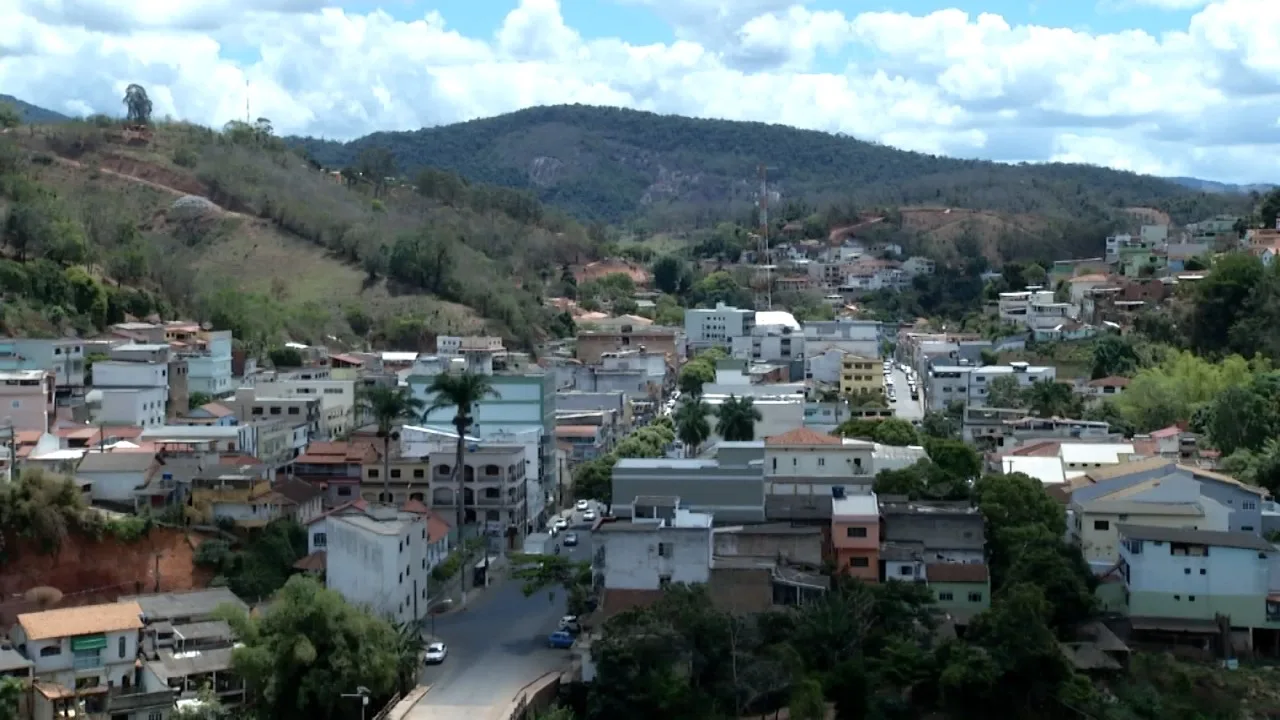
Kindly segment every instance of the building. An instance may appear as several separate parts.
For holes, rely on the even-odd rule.
[[[714,309],[691,309],[685,311],[685,334],[690,348],[706,348],[716,346],[730,346],[734,338],[750,337],[756,324],[756,310],[741,309],[718,302]]]
[[[926,565],[943,563],[980,564],[985,563],[985,528],[981,514],[966,502],[911,501],[881,495],[879,499],[883,521],[882,536],[885,541],[915,547],[920,560]]]
[[[479,351],[497,353],[506,351],[501,337],[491,336],[453,336],[441,335],[436,338],[436,353],[441,356],[448,357],[461,357],[464,351]]]
[[[25,431],[49,432],[55,411],[55,375],[45,370],[0,371],[0,424],[10,426],[14,432]]]
[[[1057,302],[1053,290],[1030,289],[1023,291],[999,293],[998,302],[998,314],[1000,319],[1007,323],[1025,327],[1031,331],[1043,331],[1055,328],[1074,319],[1074,306],[1068,302]]]
[[[320,417],[316,424],[314,439],[324,440],[344,436],[362,425],[366,418],[356,418],[356,391],[357,381],[353,379],[305,379],[290,377],[274,372],[257,374],[252,391],[262,398],[275,397],[290,399],[319,399]]]
[[[841,358],[839,385],[840,394],[855,403],[860,399],[883,395],[883,380],[879,360],[845,353]]]
[[[583,363],[593,365],[600,363],[602,354],[609,352],[619,352],[635,349],[640,349],[665,355],[674,359],[682,356],[683,339],[681,331],[675,328],[652,326],[624,325],[617,329],[581,330],[576,335],[576,358]]]
[[[232,367],[232,333],[228,331],[205,331],[189,324],[174,324],[172,328],[165,331],[168,341],[180,343],[176,354],[187,362],[188,391],[192,393],[202,393],[214,398],[222,397],[234,391]]]
[[[764,442],[764,472],[767,519],[781,521],[831,521],[833,498],[869,491],[874,479],[874,443],[830,436],[802,427],[778,435],[767,437]]]
[[[93,421],[100,424],[145,427],[158,427],[166,424],[168,416],[167,410],[169,393],[167,388],[121,388],[96,390],[89,393],[90,404],[95,398],[99,405]]]
[[[1015,362],[1008,365],[971,366],[967,365],[942,365],[931,368],[922,384],[925,392],[924,401],[928,410],[942,411],[952,402],[963,402],[966,407],[986,407],[991,382],[1001,377],[1013,377],[1020,387],[1026,387],[1035,382],[1056,381],[1056,368],[1052,366],[1032,366],[1024,362]]]
[[[991,600],[990,576],[987,565],[979,563],[932,563],[925,566],[925,579],[934,595],[938,607],[950,616],[957,625],[967,625],[973,617],[989,608]]]
[[[1183,502],[1165,501],[1114,499],[1101,498],[1086,502],[1073,502],[1070,506],[1070,532],[1074,541],[1078,544],[1086,561],[1100,568],[1112,566],[1118,558],[1120,543],[1117,530],[1121,523],[1152,527],[1226,532],[1229,522],[1229,510],[1210,499],[1201,497],[1194,481],[1187,480],[1184,495],[1188,496]]]
[[[73,717],[78,715],[124,717],[134,720],[165,718],[174,705],[173,692],[150,693],[141,681],[141,673],[138,667],[140,632],[144,625],[141,607],[134,601],[57,609],[19,615],[10,637],[18,651],[33,663],[32,717],[36,720]]]
[[[1118,528],[1120,540],[1119,576],[1123,579],[1125,603],[1124,610],[1136,630],[1169,628],[1176,631],[1219,635],[1218,617],[1222,615],[1233,630],[1244,629],[1247,638],[1260,628],[1280,629],[1280,601],[1272,600],[1272,568],[1276,550],[1274,544],[1252,534],[1125,525]]]
[[[629,505],[635,510],[629,520],[600,523],[592,536],[595,573],[603,575],[605,590],[658,590],[674,583],[708,583],[711,576],[713,548],[711,515],[685,510],[677,497],[641,497],[633,497]]]
[[[1041,418],[1029,416],[1025,408],[966,407],[962,416],[961,436],[964,441],[994,451],[1016,447],[1026,440],[1051,438],[1103,440],[1120,440],[1123,436],[1112,432],[1109,424],[1104,421],[1092,421],[1061,418]]]
[[[172,444],[204,447],[213,452],[257,456],[256,433],[253,425],[217,426],[200,426],[165,425],[144,429],[140,437],[144,441],[160,444]]]
[[[806,357],[813,357],[829,350],[834,349],[864,357],[880,357],[883,342],[887,339],[883,325],[877,321],[840,319],[831,321],[813,321],[804,323],[805,349]]]
[[[429,576],[428,557],[429,540],[426,516],[375,505],[364,513],[327,515],[324,520],[325,578],[326,586],[340,593],[348,602],[367,606],[376,614],[398,622],[413,623],[424,617],[427,608]]]
[[[693,512],[711,514],[719,523],[759,523],[765,520],[764,480],[761,468],[760,447],[740,449],[722,444],[717,447],[717,459],[623,458],[613,468],[611,481],[612,513],[619,518],[631,518],[633,511],[629,498],[648,496],[681,497],[681,506]]]
[[[134,450],[114,450],[107,452],[85,452],[75,470],[75,477],[77,481],[90,483],[90,495],[93,502],[125,506],[130,510],[136,506],[137,491],[145,486],[161,467],[154,453]]]
[[[296,458],[292,466],[292,472],[295,477],[322,488],[326,491],[322,502],[327,506],[336,506],[359,499],[365,466],[376,461],[377,452],[371,443],[351,441],[311,443],[304,454]]]
[[[237,388],[232,396],[220,402],[231,410],[244,425],[262,421],[285,420],[290,426],[305,425],[308,440],[327,441],[333,436],[327,424],[323,406],[322,396],[307,394],[283,396],[269,396],[259,390],[258,386]],[[350,410],[339,416],[339,422],[350,422]]]
[[[863,581],[876,582],[880,576],[880,521],[878,501],[874,493],[841,496],[834,498],[832,504],[831,539],[835,557],[835,568]]]
[[[78,395],[83,394],[85,386],[85,354],[83,341],[76,338],[46,339],[35,338],[0,338],[0,372],[28,371],[33,370],[54,372],[57,396]]]

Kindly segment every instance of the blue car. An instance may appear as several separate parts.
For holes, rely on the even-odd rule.
[[[548,637],[548,644],[550,648],[561,649],[568,649],[572,647],[574,643],[574,638],[572,634],[562,630],[551,633]]]

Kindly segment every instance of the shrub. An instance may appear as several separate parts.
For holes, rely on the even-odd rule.
[[[206,540],[195,550],[194,561],[198,566],[215,569],[221,569],[225,567],[233,554],[228,542],[221,540]]]

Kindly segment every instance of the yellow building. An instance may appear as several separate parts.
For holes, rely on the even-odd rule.
[[[877,359],[848,354],[843,356],[840,377],[840,394],[855,400],[859,397],[875,396],[883,393],[883,379],[879,370],[881,362]]]

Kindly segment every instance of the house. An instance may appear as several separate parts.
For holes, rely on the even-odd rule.
[[[278,372],[258,373],[254,380],[254,392],[263,398],[276,397],[288,399],[318,399],[318,409],[319,417],[313,430],[313,439],[326,439],[344,436],[361,425],[366,418],[356,418],[356,380],[327,378],[309,379],[296,378]],[[267,412],[273,412],[268,406]]]
[[[840,365],[839,386],[840,394],[856,402],[860,399],[883,395],[883,381],[879,359],[849,354],[841,356]]]
[[[989,608],[991,599],[991,587],[988,567],[984,564],[934,563],[926,565],[925,578],[939,608],[948,614],[957,625],[966,626],[973,617]]]
[[[327,566],[328,534],[327,518],[333,516],[359,514],[368,515],[375,505],[363,500],[357,500],[332,509],[312,518],[305,523],[308,539],[308,555],[295,564],[295,568],[316,573],[324,572]],[[400,506],[400,511],[422,517],[427,525],[426,568],[429,572],[446,559],[453,545],[454,537],[451,523],[417,500],[411,500]]]
[[[1032,366],[1024,362],[1016,362],[1006,365],[973,366],[969,365],[939,365],[931,368],[921,384],[925,392],[926,409],[942,411],[953,401],[963,401],[967,407],[986,407],[990,384],[1000,377],[1013,377],[1020,387],[1027,387],[1035,382],[1052,381],[1056,380],[1056,368],[1052,366]]]
[[[49,432],[54,415],[56,381],[53,373],[43,370],[0,371],[0,404],[3,408],[0,419],[11,425],[14,431],[29,431]]]
[[[642,326],[632,325],[623,325],[616,329],[580,329],[576,337],[576,358],[585,364],[599,364],[603,353],[640,349],[663,354],[673,358],[681,357],[683,342],[681,330],[674,328],[651,325]]]
[[[77,480],[91,484],[91,501],[126,505],[131,509],[135,506],[136,491],[146,485],[161,467],[154,452],[123,449],[116,449],[108,452],[86,452],[76,467],[75,476]]]
[[[753,461],[736,462],[722,455],[718,459],[622,458],[614,465],[611,478],[612,513],[619,518],[631,518],[633,510],[630,499],[640,496],[673,496],[681,498],[681,506],[691,511],[712,514],[718,522],[735,523],[759,523],[765,520],[764,480],[759,457]]]
[[[1071,526],[1068,530],[1081,549],[1085,560],[1100,567],[1110,567],[1117,559],[1120,546],[1117,529],[1121,523],[1153,527],[1218,531],[1227,531],[1229,514],[1226,508],[1209,498],[1200,498],[1198,485],[1192,480],[1184,478],[1182,492],[1172,501],[1110,499],[1106,496],[1086,502],[1072,502],[1069,507]]]
[[[249,605],[225,588],[212,588],[205,590],[152,594],[121,598],[119,602],[135,602],[142,608],[144,621],[139,662],[143,662],[142,683],[147,692],[165,692],[179,700],[197,699],[207,690],[213,692],[223,706],[233,707],[244,702],[244,680],[233,672],[231,658],[235,637],[228,623],[217,616],[221,608],[229,608],[248,613]]]
[[[303,524],[322,513],[322,492],[309,483],[298,480],[289,480],[273,485],[256,484],[246,497],[221,497],[210,502],[211,517],[215,521],[226,519],[233,521],[238,527],[247,528],[262,527],[278,519],[289,518]]]
[[[684,330],[689,345],[694,348],[704,348],[716,346],[730,346],[734,338],[750,336],[756,323],[756,311],[751,309],[743,309],[727,305],[721,302],[714,309],[686,309]]]
[[[1280,629],[1280,599],[1274,599],[1272,568],[1277,549],[1272,543],[1252,534],[1125,525],[1118,528],[1121,543],[1118,574],[1123,581],[1125,602],[1124,609],[1135,632],[1153,630],[1220,636],[1218,618],[1224,615],[1236,643],[1249,646],[1258,629]]]
[[[426,615],[430,569],[428,565],[428,524],[425,516],[379,505],[370,507],[366,512],[329,514],[324,518],[325,548],[325,586],[338,592],[350,603],[367,605],[377,614],[399,622],[416,622]],[[316,533],[314,522],[310,529]]]
[[[159,427],[145,428],[140,436],[142,441],[155,443],[161,445],[171,444],[185,446],[200,446],[212,452],[225,453],[244,453],[252,456],[256,455],[256,434],[253,427],[249,425],[221,426],[203,426],[165,425]]]
[[[174,423],[176,424],[189,425],[206,425],[227,426],[236,425],[239,421],[234,410],[222,403],[216,402],[210,402],[191,410]]]
[[[0,338],[0,372],[31,371],[54,372],[55,391],[58,397],[83,394],[85,387],[85,353],[84,342],[78,338],[45,339],[41,338]]]
[[[985,530],[982,515],[966,502],[920,501],[908,501],[902,498],[879,496],[880,512],[883,519],[882,536],[884,542],[918,544],[920,558],[926,565],[943,563],[981,564],[985,562]]]
[[[1175,478],[1192,479],[1198,486],[1200,495],[1212,499],[1229,510],[1229,531],[1259,534],[1263,531],[1262,505],[1269,497],[1266,490],[1245,484],[1229,476],[1183,465],[1161,458],[1150,458],[1141,460],[1088,470],[1081,483],[1072,490],[1070,496],[1071,502],[1087,502],[1101,498],[1140,500],[1166,500],[1181,492],[1181,484]]]
[[[874,493],[861,494],[845,494],[832,500],[831,538],[835,559],[835,568],[863,581],[876,582],[880,576],[880,521],[878,501]]]
[[[304,454],[295,459],[292,472],[296,478],[313,484],[325,491],[324,502],[327,506],[338,505],[359,498],[364,466],[377,458],[377,452],[371,444],[364,441],[312,442]]]
[[[174,705],[173,692],[149,692],[141,681],[142,670],[138,667],[140,631],[144,626],[141,607],[134,601],[56,609],[19,615],[9,636],[20,653],[32,662],[33,688],[32,717],[36,720],[49,720],[79,715],[123,717],[135,720],[166,718]]]
[[[874,443],[823,434],[809,428],[800,427],[780,434],[767,437],[764,442],[764,472],[767,519],[774,520],[830,522],[833,500],[840,496],[869,490],[874,478]]]
[[[710,580],[713,549],[711,515],[685,510],[677,497],[642,496],[633,498],[630,504],[633,510],[631,519],[600,523],[592,534],[594,571],[603,577],[605,590],[659,590],[673,583],[706,583]]]
[[[1128,385],[1132,381],[1128,378],[1117,376],[1110,376],[1101,378],[1089,380],[1079,392],[1089,398],[1101,400],[1119,395]]]

